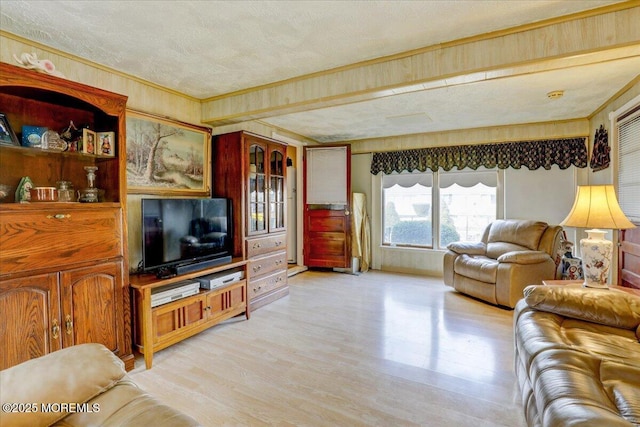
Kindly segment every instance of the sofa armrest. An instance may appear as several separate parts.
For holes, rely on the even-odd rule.
[[[497,259],[498,262],[503,263],[528,264],[536,264],[548,261],[550,257],[547,253],[540,251],[511,251],[501,255]]]
[[[477,255],[484,255],[486,252],[486,247],[485,243],[481,242],[452,242],[447,245],[447,249],[448,249],[458,254]]]
[[[71,402],[76,403],[84,403],[112,387],[125,376],[124,363],[102,344],[82,344],[65,348],[0,371],[0,402],[7,403],[37,404],[39,410],[32,412],[2,413],[2,425],[21,426],[48,426],[68,415],[65,411],[42,412],[39,405]]]
[[[524,299],[528,306],[537,310],[549,312],[563,316],[608,326],[631,330],[637,330],[640,326],[640,297],[611,289],[586,289],[579,286],[545,286],[533,285],[524,289]]]

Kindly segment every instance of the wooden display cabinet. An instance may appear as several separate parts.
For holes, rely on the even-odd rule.
[[[288,294],[287,275],[286,235],[286,144],[281,142],[244,131],[214,136],[212,155],[212,180],[214,196],[231,198],[233,202],[234,255],[243,257],[249,260],[248,270],[252,273],[248,285],[251,308],[255,309]]]
[[[19,138],[23,125],[41,126],[59,132],[67,127],[72,120],[76,126],[86,124],[91,130],[115,132],[115,153],[111,157],[18,146],[0,145],[0,183],[8,185],[13,189],[0,203],[0,309],[6,317],[0,330],[0,370],[67,346],[91,342],[103,343],[123,360],[127,369],[133,368],[129,294],[124,272],[128,271],[125,216],[126,188],[125,114],[127,97],[67,80],[0,62],[0,109]],[[29,176],[35,186],[55,187],[58,180],[71,181],[76,190],[87,186],[85,165],[98,167],[96,186],[105,192],[99,203],[57,202],[15,203],[14,193],[21,177]]]
[[[236,258],[230,263],[187,274],[165,279],[158,279],[153,274],[131,275],[131,283],[134,293],[135,342],[138,350],[144,355],[146,369],[151,369],[154,353],[194,335],[223,321],[244,313],[248,320],[250,316],[250,309],[247,299],[247,280],[246,261]],[[151,306],[151,297],[154,290],[173,284],[224,271],[234,271],[240,267],[245,274],[243,279],[209,290],[202,290],[197,294],[155,307]]]

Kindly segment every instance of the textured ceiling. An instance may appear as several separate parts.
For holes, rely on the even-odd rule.
[[[0,0],[0,26],[3,30],[201,99],[422,47],[590,9],[617,2],[604,0],[578,1],[551,0],[515,1],[106,1],[27,1]],[[308,137],[325,142],[472,127],[584,117],[638,74],[640,67],[637,58],[578,70],[549,72],[488,83],[478,83],[385,98],[379,100],[269,118],[265,121]],[[544,95],[551,89],[575,89],[574,96],[528,114],[515,100],[528,99],[527,104],[538,106],[548,101]],[[464,113],[464,124],[458,117]],[[464,112],[459,108],[464,99]]]

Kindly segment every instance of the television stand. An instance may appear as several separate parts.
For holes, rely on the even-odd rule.
[[[130,285],[134,292],[134,340],[138,351],[144,355],[146,369],[151,369],[154,352],[161,350],[235,316],[244,313],[248,320],[250,316],[250,309],[247,299],[247,261],[240,258],[234,258],[228,263],[166,278],[159,278],[154,274],[130,275]],[[201,289],[197,294],[151,308],[151,294],[154,289],[179,282],[226,271],[244,270],[244,278],[209,290]]]

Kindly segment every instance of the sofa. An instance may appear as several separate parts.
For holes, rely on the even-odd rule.
[[[515,355],[515,372],[520,387],[526,420],[529,426],[603,426],[640,426],[640,296],[613,289],[597,289],[583,288],[580,284],[561,286],[530,286],[525,289],[523,299],[517,303],[514,313]]]
[[[100,344],[80,344],[63,349],[0,371],[0,400],[2,404],[0,415],[0,427],[79,426],[148,426],[161,427],[194,426],[199,425],[193,418],[161,403],[135,385],[126,375],[123,362],[104,346]]]
[[[443,260],[444,283],[457,291],[496,305],[512,309],[522,297],[524,288],[529,285],[539,284],[546,279],[555,279],[561,257],[559,252],[562,235],[562,227],[552,225],[539,221],[509,219],[511,220],[496,220],[487,226],[480,242],[454,242],[449,244]]]

